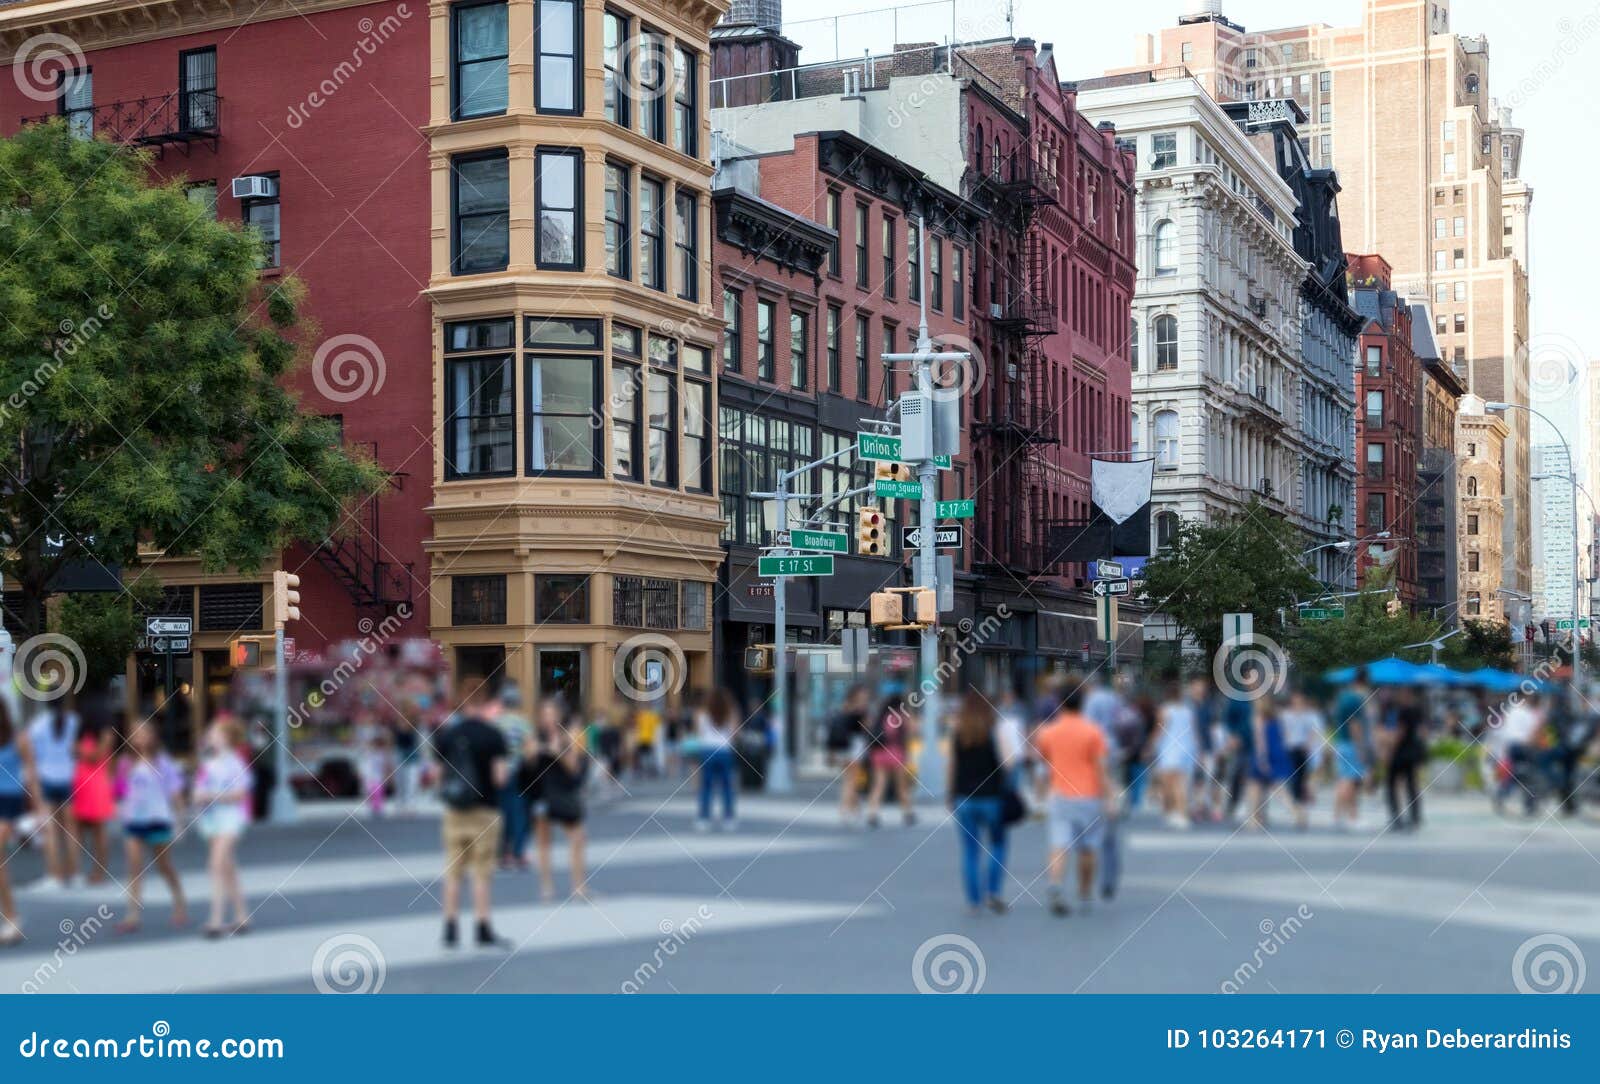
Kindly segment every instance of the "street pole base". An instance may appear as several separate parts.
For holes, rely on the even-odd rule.
[[[794,783],[790,760],[787,756],[773,757],[769,763],[764,781],[764,792],[772,794],[790,794],[794,789]]]
[[[292,788],[286,787],[275,787],[271,795],[268,823],[274,825],[288,825],[296,823],[298,819],[298,804]]]

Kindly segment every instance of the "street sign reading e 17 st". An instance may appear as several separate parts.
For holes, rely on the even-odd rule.
[[[791,531],[789,544],[792,548],[844,554],[848,552],[848,535],[842,532],[797,529]]]
[[[812,556],[803,555],[799,556],[759,556],[758,561],[758,574],[763,577],[790,576],[825,576],[834,574],[834,559],[832,555],[818,555]]]
[[[936,502],[936,517],[954,519],[975,518],[975,499],[956,499],[954,500],[943,500]]]
[[[921,483],[916,481],[901,481],[886,479],[877,479],[874,490],[876,496],[894,499],[921,499],[923,492]]]
[[[902,462],[903,441],[899,437],[875,433],[857,432],[857,455],[860,459],[883,462]],[[952,465],[951,457],[947,455],[937,455],[932,457],[933,463],[940,469],[950,469]]]

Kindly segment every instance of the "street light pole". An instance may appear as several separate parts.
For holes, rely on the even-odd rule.
[[[1485,402],[1485,409],[1500,412],[1511,409],[1522,410],[1544,421],[1560,440],[1565,454],[1571,491],[1572,520],[1571,525],[1573,560],[1572,569],[1572,697],[1575,710],[1581,710],[1583,702],[1580,616],[1581,606],[1579,599],[1581,587],[1581,546],[1578,525],[1578,475],[1570,443],[1554,422],[1542,412],[1528,405],[1499,401]]]

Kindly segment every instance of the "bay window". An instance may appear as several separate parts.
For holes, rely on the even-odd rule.
[[[458,6],[451,9],[452,119],[459,119],[504,113],[508,104],[508,54],[507,3],[499,2]]]
[[[631,243],[629,175],[626,167],[607,162],[605,169],[605,184],[604,231],[607,274],[627,280],[631,275],[630,247]]]
[[[537,167],[536,177],[537,265],[542,269],[574,270],[582,268],[581,228],[582,152],[577,150],[540,150],[536,155]]]
[[[536,107],[540,113],[575,114],[581,112],[580,80],[581,76],[579,6],[576,0],[537,0],[535,11]]]
[[[643,176],[639,185],[639,228],[640,284],[663,292],[666,288],[664,254],[664,182]]]
[[[453,273],[458,275],[505,269],[509,261],[509,165],[506,152],[501,149],[485,153],[457,157],[452,164],[453,207],[452,252]]]

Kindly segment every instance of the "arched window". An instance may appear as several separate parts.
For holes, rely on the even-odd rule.
[[[1156,533],[1156,546],[1159,551],[1167,549],[1173,544],[1178,526],[1178,517],[1175,512],[1167,511],[1157,512],[1155,525]]]
[[[1141,428],[1140,417],[1137,411],[1130,411],[1130,447],[1132,455],[1136,460],[1141,450]]]
[[[1155,449],[1158,467],[1177,467],[1179,462],[1178,427],[1179,418],[1176,411],[1163,410],[1156,413],[1153,419]]]
[[[1178,334],[1176,317],[1170,314],[1161,314],[1156,317],[1153,323],[1153,331],[1155,366],[1156,371],[1169,371],[1176,370],[1178,366]]]
[[[1002,155],[1000,138],[996,136],[993,141],[993,153],[991,167],[994,178],[1001,178],[1002,174]]]
[[[1159,275],[1177,273],[1177,227],[1169,220],[1163,220],[1155,226],[1153,237],[1154,272]]]
[[[1479,490],[1478,479],[1475,477],[1469,477],[1467,480],[1467,496],[1474,497],[1478,496]]]
[[[1129,352],[1132,371],[1137,372],[1139,368],[1139,325],[1137,316],[1131,316],[1129,327]]]
[[[1479,76],[1475,73],[1469,73],[1466,77],[1465,82],[1466,94],[1475,95],[1479,92]]]

